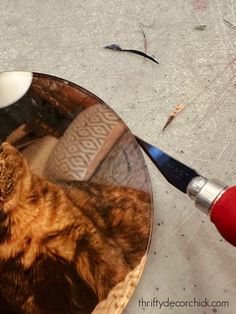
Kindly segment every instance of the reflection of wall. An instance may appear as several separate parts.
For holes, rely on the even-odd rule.
[[[28,120],[30,121],[35,114],[36,110],[35,106],[32,106],[32,102],[29,93],[26,94],[26,95],[17,102],[7,107],[3,108],[0,109],[0,137],[1,141],[5,140],[6,137],[15,129],[21,125],[26,123],[27,119]]]
[[[58,137],[62,134],[69,124],[73,119],[70,119],[61,113],[60,113],[58,109],[53,106],[48,102],[42,99],[29,89],[29,92],[18,101],[10,106],[4,108],[0,108],[0,140],[3,141],[16,129],[25,123],[27,131],[37,137],[47,134],[51,134]]]
[[[5,108],[0,108],[0,140],[3,141],[14,131],[21,126],[26,124],[24,130],[29,139],[33,139],[41,136],[49,134],[59,138],[64,132],[67,127],[80,112],[91,106],[104,102],[86,90],[72,83],[67,82],[61,79],[42,74],[38,74],[34,73],[31,86],[28,92],[17,102]],[[14,135],[13,137],[18,137]]]

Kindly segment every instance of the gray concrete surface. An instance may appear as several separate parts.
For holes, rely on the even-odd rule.
[[[235,150],[236,136],[236,30],[226,25],[224,18],[236,24],[236,0],[177,0],[103,1],[99,0],[89,1],[52,0],[48,1],[13,0],[7,1],[0,0],[0,71],[19,70],[44,72],[68,79],[90,90],[109,104],[123,119],[134,133],[149,141],[202,172],[206,176],[219,178],[233,185],[236,180],[236,154]],[[236,313],[236,249],[223,241],[206,216],[194,208],[190,200],[170,186],[152,165],[148,162],[152,180],[156,209],[153,235],[149,258],[146,269],[134,296],[124,313],[215,313]],[[210,300],[225,300],[229,302],[229,307],[169,307],[139,306],[139,298],[148,301],[155,297],[160,301],[171,300],[202,300],[206,297]],[[116,53],[102,48],[105,44],[117,43],[126,48],[143,49],[143,38],[139,26],[140,22],[154,25],[145,29],[148,43],[148,53],[155,56],[160,65],[126,53]],[[166,130],[163,134],[161,130],[170,111],[177,103],[184,103],[186,107]],[[202,24],[206,25],[206,29],[202,31],[193,28]]]

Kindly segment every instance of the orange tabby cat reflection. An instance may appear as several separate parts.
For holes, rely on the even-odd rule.
[[[0,147],[0,313],[64,314],[77,313],[84,314],[91,313],[98,302],[106,298],[109,292],[115,285],[124,280],[128,273],[138,265],[146,251],[150,229],[150,196],[145,192],[125,187],[104,186],[90,182],[75,182],[73,186],[54,184],[32,173],[21,153],[8,143],[4,142]]]

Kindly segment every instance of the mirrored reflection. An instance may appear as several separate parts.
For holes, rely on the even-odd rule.
[[[0,151],[0,243],[2,247],[0,251],[0,308],[15,313],[103,313],[122,312],[136,286],[144,267],[150,240],[153,208],[150,181],[141,151],[133,136],[119,117],[100,99],[83,88],[65,80],[47,75],[34,73],[32,77],[26,75],[25,85],[19,74],[16,79],[9,78],[9,91],[4,87],[5,93],[1,100],[0,117],[0,139],[2,143]],[[15,91],[14,96],[11,92],[12,87]]]

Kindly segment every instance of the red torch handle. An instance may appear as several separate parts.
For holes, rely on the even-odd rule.
[[[236,247],[236,186],[233,186],[226,189],[216,200],[211,207],[210,214],[211,221],[216,225],[216,227],[224,239]]]

